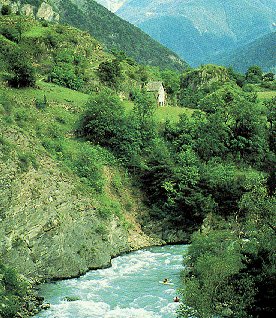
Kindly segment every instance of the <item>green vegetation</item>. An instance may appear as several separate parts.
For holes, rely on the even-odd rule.
[[[154,40],[135,26],[121,19],[94,1],[78,1],[72,0],[70,1],[59,1],[57,4],[55,1],[51,1],[52,5],[57,8],[57,10],[60,14],[62,23],[67,23],[83,30],[87,31],[104,45],[109,51],[124,51],[129,56],[133,58],[138,62],[143,64],[157,66],[164,69],[167,68],[181,70],[186,67],[186,63],[181,60],[177,55]]]
[[[0,266],[0,313],[1,317],[6,318],[14,317],[21,308],[24,302],[24,298],[27,295],[28,285],[27,281],[14,270],[5,266],[1,261]]]
[[[8,80],[10,85],[13,87],[21,88],[26,87],[31,87],[35,85],[36,78],[35,77],[35,71],[28,58],[25,54],[23,50],[14,51],[14,52],[8,56],[9,70],[10,71],[12,75],[11,76]]]
[[[120,63],[118,60],[114,60],[110,62],[109,61],[103,62],[100,64],[98,70],[100,81],[105,84],[112,88],[117,88],[119,83],[119,79],[121,75],[121,72]]]
[[[11,7],[8,5],[3,5],[1,9],[1,14],[4,15],[10,15],[11,13]]]
[[[191,207],[185,211],[185,205],[180,201],[184,197],[186,202],[194,202],[195,210],[190,218],[190,224],[196,221],[203,224],[198,232],[193,233],[190,247],[184,261],[183,285],[185,286],[182,292],[184,301],[179,310],[179,317],[192,317],[207,318],[215,316],[226,317],[272,317],[275,310],[275,293],[272,286],[276,276],[274,251],[275,247],[275,173],[271,167],[275,165],[275,97],[273,92],[258,92],[259,101],[264,101],[261,107],[255,92],[263,85],[264,77],[260,68],[252,65],[248,70],[243,81],[242,89],[236,85],[241,83],[240,78],[230,70],[229,79],[225,81],[207,78],[203,84],[203,78],[191,77],[193,71],[184,76],[184,82],[182,87],[185,93],[191,86],[196,89],[185,95],[184,102],[192,101],[192,105],[202,110],[194,113],[191,119],[183,117],[176,127],[172,126],[166,133],[178,153],[185,151],[185,159],[190,158],[189,170],[185,169],[183,174],[186,178],[175,179],[166,186],[171,202],[178,207],[176,211],[183,210],[182,223],[190,215]],[[253,82],[253,93],[247,93],[245,87]],[[182,188],[190,190],[180,197]],[[190,179],[187,178],[188,171],[192,173]],[[190,182],[183,185],[183,179]],[[188,197],[192,194],[193,200]],[[204,194],[205,198],[200,200]]]
[[[276,96],[276,91],[274,90],[275,91],[270,91],[258,92],[258,94],[257,94],[259,99],[263,101],[266,100],[271,99]]]
[[[245,72],[252,65],[256,64],[260,66],[265,70],[269,72],[275,72],[276,68],[275,57],[275,50],[276,32],[272,32],[267,34],[248,44],[240,48],[229,54],[223,54],[221,58],[219,58],[219,62],[225,65],[231,65],[235,70],[241,72]]]
[[[206,220],[203,231],[193,235],[192,242],[185,260],[186,269],[184,278],[185,286],[183,293],[185,301],[180,310],[180,317],[188,317],[192,314],[198,317],[210,317],[214,315],[226,317],[272,317],[275,310],[275,293],[273,285],[275,281],[275,258],[274,251],[276,246],[275,233],[275,212],[275,199],[268,196],[262,182],[254,186],[251,191],[243,195],[239,205],[240,215],[228,222],[224,221],[213,216]]]
[[[245,75],[235,73],[232,69],[211,65],[185,71],[182,75],[175,71],[141,66],[121,52],[105,53],[97,41],[88,34],[68,26],[35,21],[21,16],[6,15],[1,18],[0,124],[0,163],[4,172],[0,181],[9,186],[0,187],[1,200],[0,215],[7,240],[12,248],[1,247],[4,262],[3,275],[9,271],[5,266],[15,265],[20,271],[32,276],[38,270],[41,277],[66,277],[74,273],[79,274],[94,266],[109,262],[97,259],[97,254],[104,254],[105,243],[120,244],[121,237],[127,238],[133,220],[144,208],[147,212],[146,218],[158,223],[158,229],[164,239],[180,241],[190,235],[192,243],[185,261],[186,269],[182,279],[185,284],[184,300],[179,313],[180,317],[268,317],[275,308],[275,292],[272,287],[275,280],[275,217],[273,210],[275,203],[275,100],[274,93],[265,90],[274,86],[274,77],[255,66],[250,67]],[[148,80],[163,81],[168,97],[168,105],[181,105],[157,108],[154,96],[145,90]],[[19,193],[29,202],[13,212],[18,198],[12,195],[22,188],[29,196]],[[20,222],[23,214],[27,225],[31,242],[18,230],[16,222]],[[12,303],[11,308],[19,308],[18,299],[9,294]],[[29,179],[41,187],[33,188],[25,184]],[[121,231],[115,239],[110,224]],[[8,288],[4,281],[0,290],[5,296]],[[16,283],[13,292],[21,295],[20,286]],[[50,193],[38,182],[43,182],[54,191]],[[49,252],[39,248],[41,240]],[[21,254],[31,256],[22,262]],[[76,237],[82,240],[81,247],[76,242]],[[124,246],[115,251],[123,251],[128,249]],[[37,227],[36,219],[44,222]],[[32,228],[39,231],[33,237]],[[88,241],[86,237],[92,237],[94,241]],[[109,256],[117,253],[109,250]],[[32,217],[26,218],[30,210]],[[137,197],[131,191],[133,186]],[[132,214],[128,219],[128,209]],[[60,263],[53,268],[55,261]]]

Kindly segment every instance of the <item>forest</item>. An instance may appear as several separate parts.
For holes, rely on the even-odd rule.
[[[275,115],[276,97],[261,105],[255,92],[249,92],[259,80],[256,67],[250,68],[245,76],[246,84],[241,88],[231,72],[216,66],[206,66],[201,69],[182,75],[179,93],[181,104],[194,107],[193,115],[182,114],[177,123],[167,122],[160,126],[153,120],[154,104],[146,92],[135,92],[133,96],[134,106],[132,113],[126,113],[119,100],[110,93],[102,92],[90,98],[80,123],[79,134],[90,141],[110,149],[122,162],[135,178],[147,195],[153,218],[162,220],[164,227],[183,228],[191,233],[191,244],[184,262],[186,267],[183,277],[184,288],[183,292],[184,302],[179,313],[180,317],[210,317],[214,315],[226,317],[272,317],[275,307],[275,219]]]

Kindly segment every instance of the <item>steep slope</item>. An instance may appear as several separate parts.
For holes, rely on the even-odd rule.
[[[138,62],[149,65],[158,66],[162,68],[182,69],[186,67],[186,63],[181,60],[177,55],[156,41],[136,27],[118,17],[102,6],[92,0],[83,0],[79,1],[73,0],[66,0],[52,1],[54,0],[41,1],[21,0],[23,1],[5,0],[1,0],[0,4],[9,3],[13,6],[13,11],[20,11],[29,15],[35,15],[48,20],[58,20],[62,23],[66,23],[89,32],[94,37],[104,44],[105,48],[109,50],[117,50],[126,52],[129,56],[134,58]]]
[[[276,71],[276,45],[275,47],[276,39],[276,32],[274,32],[258,39],[247,45],[236,50],[233,53],[222,56],[220,62],[225,65],[231,66],[235,69],[241,72],[245,72],[249,66],[258,65],[263,68],[264,71]]]
[[[112,12],[116,12],[120,7],[122,7],[127,0],[97,0],[95,1],[102,5],[106,7],[106,8]]]
[[[23,69],[29,71],[31,66],[35,67],[38,78],[45,78],[46,73],[51,73],[51,67],[55,56],[63,56],[58,65],[67,76],[71,74],[72,69],[68,70],[67,55],[64,55],[64,46],[68,54],[74,46],[79,68],[82,55],[86,56],[88,75],[93,76],[92,64],[111,57],[98,48],[98,42],[86,33],[67,26],[44,24],[27,17],[7,16],[0,19],[0,29],[9,30],[12,34],[19,21],[23,31],[19,44],[16,37],[12,41],[0,34],[0,59],[1,63],[0,84],[0,261],[14,267],[21,273],[39,280],[46,278],[60,278],[79,275],[89,269],[106,265],[110,262],[111,257],[119,253],[160,242],[145,235],[136,219],[138,213],[140,218],[147,210],[143,204],[138,190],[132,187],[131,182],[127,179],[113,155],[105,149],[76,138],[75,134],[76,126],[89,95],[39,80],[32,88],[16,89],[7,86],[7,80],[11,75],[10,65],[18,62],[12,58],[14,54],[24,53],[19,62],[24,64]]]
[[[186,60],[193,65],[208,62],[216,62],[216,55],[221,52],[225,52],[243,44],[247,43],[273,30],[273,23],[275,23],[276,4],[275,0],[267,1],[256,0],[252,1],[241,0],[225,1],[216,0],[204,1],[193,0],[189,1],[177,0],[162,1],[162,0],[139,1],[127,0],[116,13],[121,17],[136,25],[166,46],[173,50]]]

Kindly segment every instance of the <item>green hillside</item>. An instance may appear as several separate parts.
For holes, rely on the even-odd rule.
[[[276,68],[276,60],[275,62],[276,50],[275,44],[276,42],[276,32],[273,32],[264,36],[245,46],[241,47],[233,52],[223,56],[219,61],[225,65],[231,66],[236,70],[241,72],[245,72],[249,66],[253,65],[257,65],[263,68],[264,71],[270,71],[275,72]]]
[[[275,250],[276,246],[275,225],[275,99],[271,91],[256,93],[265,79],[259,67],[252,67],[244,77],[230,69],[215,65],[207,65],[181,73],[140,65],[122,53],[107,53],[99,42],[88,33],[70,26],[10,13],[5,6],[4,15],[0,16],[0,272],[0,318],[30,317],[39,311],[42,300],[34,295],[34,284],[47,280],[77,277],[92,269],[108,266],[115,255],[145,247],[159,244],[191,242],[185,262],[186,267],[181,279],[183,299],[180,305],[179,317],[214,317],[270,317],[275,310]],[[156,96],[146,90],[148,81],[162,81],[168,97],[166,107],[157,107]],[[273,77],[266,78],[272,91]],[[44,13],[54,16],[49,6]]]
[[[19,310],[24,318],[30,313],[34,314],[40,304],[32,294],[31,286],[35,283],[47,279],[77,276],[91,269],[108,265],[112,257],[123,252],[154,244],[160,244],[161,240],[145,234],[141,228],[143,214],[148,218],[148,209],[141,199],[142,195],[139,189],[135,187],[118,160],[109,150],[77,137],[76,131],[80,117],[86,108],[85,104],[89,98],[88,92],[92,93],[100,89],[105,89],[97,70],[100,63],[109,61],[116,58],[102,51],[98,42],[88,34],[68,26],[38,22],[30,18],[9,15],[0,18],[0,172],[0,216],[1,220],[0,235],[0,317],[14,317]],[[125,83],[139,85],[139,77],[132,76],[140,68],[121,61],[123,76],[121,89],[126,88]],[[128,75],[137,78],[134,82]]]
[[[52,8],[59,14],[59,21],[62,23],[67,23],[78,28],[89,32],[91,35],[102,43],[105,49],[112,50],[122,51],[140,63],[149,65],[158,66],[164,69],[167,68],[181,70],[187,67],[186,63],[170,50],[160,44],[135,26],[121,19],[94,1],[90,0],[75,1],[73,0],[67,0],[55,1],[49,0],[44,2],[51,4]],[[35,14],[41,6],[42,1],[27,1],[29,0],[15,1],[11,0],[10,3],[19,3],[18,9],[22,11],[22,4],[29,4],[33,6],[31,11]],[[53,15],[42,14],[41,15],[45,18],[53,19]],[[4,4],[8,1],[2,1]]]
[[[228,53],[238,47],[255,40],[273,31],[273,24],[275,21],[275,1],[243,0],[233,0],[229,1],[213,0],[191,0],[187,1],[181,0],[172,0],[168,1],[160,0],[137,1],[131,0],[119,1],[122,5],[116,12],[117,15],[137,26],[158,41],[175,52],[192,66],[196,66],[207,63],[219,63],[218,56],[219,53]]]

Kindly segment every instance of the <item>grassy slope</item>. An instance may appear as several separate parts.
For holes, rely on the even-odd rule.
[[[45,26],[29,18],[14,16],[1,17],[0,25],[14,31],[20,23],[23,31],[22,40],[17,43],[0,36],[3,54],[1,59],[0,86],[0,217],[3,221],[0,230],[1,244],[1,257],[25,275],[47,277],[65,277],[78,274],[91,268],[107,264],[111,256],[132,248],[136,248],[159,243],[156,239],[152,240],[142,232],[140,224],[136,220],[137,215],[141,221],[143,213],[148,213],[142,202],[140,191],[132,186],[125,173],[110,152],[100,147],[76,138],[74,133],[77,122],[89,95],[42,81],[47,77],[53,66],[56,54],[64,51],[82,57],[80,66],[86,78],[84,91],[97,90],[100,86],[96,69],[101,62],[115,58],[102,50],[98,42],[86,32],[82,32],[71,27],[51,24]],[[1,80],[6,76],[5,49],[10,50],[23,49],[36,69],[38,79],[36,88],[16,89],[8,88]],[[130,75],[138,70],[140,66],[124,64],[123,69]],[[125,75],[124,81],[129,85],[137,85],[134,79]],[[44,101],[44,95],[48,101],[45,108],[36,107]],[[11,244],[13,249],[6,248],[6,244]]]
[[[276,91],[265,91],[263,92],[258,92],[257,94],[259,99],[262,101],[273,98],[274,97],[276,97]]]
[[[130,56],[140,63],[150,65],[158,66],[162,68],[168,68],[181,70],[187,67],[187,64],[180,59],[177,55],[156,41],[133,25],[123,20],[111,12],[94,1],[87,0],[77,1],[73,0],[69,1],[62,0],[57,3],[52,1],[53,5],[58,7],[58,11],[60,14],[62,23],[67,23],[83,30],[89,31],[91,35],[101,41],[107,49],[114,49],[126,52]]]
[[[4,250],[2,257],[21,272],[31,276],[35,273],[48,277],[64,277],[77,274],[78,270],[82,272],[91,267],[104,265],[108,260],[101,251],[102,245],[106,245],[106,251],[112,255],[125,249],[126,239],[114,237],[115,243],[110,244],[109,240],[110,222],[118,222],[120,226],[114,233],[128,232],[130,247],[135,248],[157,243],[143,234],[136,220],[136,215],[146,213],[138,189],[134,188],[111,153],[104,149],[74,137],[75,125],[89,95],[39,81],[37,89],[13,89],[0,86],[0,183],[5,185],[0,191],[0,215],[3,220],[0,235],[6,236],[11,242],[20,240],[13,250]],[[72,236],[72,226],[78,228],[78,239],[86,249],[78,255],[79,246]],[[46,95],[48,103],[45,109],[37,109],[35,101],[42,99]],[[41,252],[48,243],[52,247],[46,258]],[[87,260],[89,250],[94,245],[95,259]],[[51,232],[43,232],[53,220],[57,220]],[[21,256],[31,251],[32,257],[22,261]],[[73,253],[72,264],[67,266],[67,257]],[[29,240],[33,248],[29,250],[26,245]],[[82,241],[87,236],[90,232],[88,241]],[[67,238],[59,242],[61,235]],[[12,225],[13,231],[8,231]],[[34,213],[31,217],[27,213]],[[24,222],[19,221],[23,218]]]
[[[60,86],[50,83],[39,81],[37,84],[38,88],[29,88],[20,90],[20,96],[26,100],[24,101],[38,99],[42,100],[45,94],[47,100],[50,104],[63,105],[62,107],[67,108],[73,109],[74,108],[76,112],[80,113],[84,108],[85,104],[89,98],[89,95],[81,92],[76,91]],[[179,115],[185,113],[191,115],[194,110],[190,108],[180,107],[172,107],[167,106],[163,107],[159,107],[156,109],[155,116],[156,120],[161,123],[167,120],[171,120],[173,122],[177,122],[179,119]],[[122,102],[128,112],[134,107],[132,102],[126,100]],[[14,90],[10,89],[10,92],[14,92]],[[77,117],[74,118],[76,121]]]

